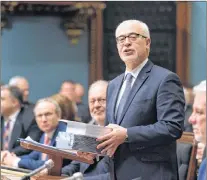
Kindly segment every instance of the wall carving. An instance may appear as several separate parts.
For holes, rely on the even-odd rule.
[[[9,2],[3,1],[5,2],[1,2],[1,29],[8,28],[12,28],[12,16],[57,16],[62,18],[62,22],[59,27],[64,30],[67,36],[72,44],[77,44],[80,38],[84,31],[89,30],[89,73],[90,71],[89,78],[89,84],[98,79],[102,79],[102,46],[98,45],[100,37],[102,37],[102,27],[99,25],[102,24],[102,12],[106,6],[103,2],[69,2],[70,1],[64,2],[46,2],[48,1],[42,2],[43,1],[37,2],[28,1],[14,2]]]
[[[125,67],[119,57],[116,46],[115,37],[114,33],[117,25],[124,20],[131,19],[138,19],[143,21],[147,23],[149,27],[151,34],[151,40],[152,38],[150,57],[149,57],[155,64],[160,65],[175,72],[175,66],[176,58],[175,60],[176,37],[176,2],[161,2],[157,1],[149,2],[130,1],[126,2],[113,2],[111,1],[106,3],[107,7],[104,13],[104,38],[105,36],[104,47],[105,60],[104,67],[104,77],[109,80],[124,72]]]

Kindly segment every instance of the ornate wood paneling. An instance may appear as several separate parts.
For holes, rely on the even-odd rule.
[[[105,7],[105,4],[101,2],[61,2],[55,1],[49,2],[45,1],[37,2],[24,1],[20,2],[1,2],[2,17],[1,18],[2,22],[1,23],[1,29],[11,27],[11,23],[9,23],[9,17],[18,15],[19,16],[34,16],[38,15],[45,16],[59,16],[64,20],[60,26],[66,33],[70,40],[74,45],[78,43],[79,38],[84,30],[89,30],[89,85],[93,82],[98,79],[102,79],[103,75],[102,70],[102,43],[101,45],[102,39],[102,12]]]
[[[131,19],[138,19],[145,22],[149,27],[151,35],[152,42],[151,43],[151,49],[149,58],[156,64],[166,68],[179,74],[182,80],[186,78],[182,76],[181,71],[183,68],[183,63],[181,64],[177,54],[178,49],[177,47],[178,41],[177,33],[178,29],[177,24],[181,14],[179,14],[180,10],[176,9],[181,5],[176,2],[161,2],[157,1],[149,2],[130,1],[126,2],[106,2],[107,7],[104,12],[104,63],[103,61],[104,69],[104,77],[109,80],[115,77],[120,73],[124,72],[125,66],[121,61],[118,54],[116,47],[115,36],[114,37],[115,30],[118,24],[124,20]],[[181,34],[181,38],[179,35],[179,39],[183,44],[185,41],[184,34]],[[187,52],[180,52],[178,53],[182,53],[182,57],[186,55]],[[189,22],[186,22],[187,25]]]

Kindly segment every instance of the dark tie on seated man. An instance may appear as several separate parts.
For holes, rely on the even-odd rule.
[[[66,127],[67,127],[66,123],[62,122],[59,121],[61,116],[61,110],[59,106],[54,100],[47,98],[46,99],[42,99],[37,102],[35,106],[34,111],[35,117],[39,128],[44,132],[40,139],[40,143],[51,146],[55,146],[56,142],[56,138],[58,134],[58,132],[62,131],[66,131]],[[29,169],[33,170],[43,165],[48,158],[46,154],[36,151],[32,151],[30,154],[22,156],[17,156],[11,153],[7,155],[4,159],[5,164],[10,166],[22,168]],[[71,160],[67,160],[67,165],[70,161]]]
[[[84,163],[79,162],[77,161],[73,161],[68,165],[62,168],[62,175],[65,175],[72,176],[74,173],[79,172],[83,173],[84,179],[85,180],[110,180],[113,173],[110,171],[112,171],[112,167],[111,160],[107,157],[100,157],[100,159],[96,157],[95,163],[91,165]],[[90,86],[88,95],[89,103],[90,114],[91,114],[93,120],[91,122],[99,125],[104,126],[105,117],[106,103],[106,92],[108,84],[108,82],[102,80],[94,82],[94,83]]]
[[[12,152],[18,156],[30,153],[32,151],[22,148],[17,140],[19,138],[25,138],[28,136],[37,141],[39,141],[40,138],[42,133],[38,127],[34,117],[33,108],[29,107],[22,106],[23,100],[23,96],[21,91],[17,87],[13,86],[5,86],[1,87],[1,133],[1,161],[3,161],[3,159],[7,153]]]

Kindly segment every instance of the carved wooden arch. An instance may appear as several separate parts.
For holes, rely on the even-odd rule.
[[[72,18],[66,17],[65,20],[64,27],[68,36],[74,44],[78,42],[78,37],[84,29],[88,26],[89,32],[89,70],[88,79],[89,85],[96,80],[103,78],[102,55],[102,47],[103,25],[103,21],[102,12],[105,7],[105,3],[101,2],[76,2],[70,1],[72,2],[64,1],[63,2],[53,1],[50,2],[44,1],[35,2],[31,1],[23,1],[19,2],[1,2],[2,6],[1,5],[1,10],[3,15],[1,23],[1,29],[9,26],[9,20],[8,15],[15,15],[15,8],[21,5],[27,5],[27,8],[32,8],[33,5],[40,5],[39,10],[41,12],[41,5],[54,5],[57,11],[59,7],[64,7],[74,9],[78,11]],[[91,23],[86,23],[88,19]]]

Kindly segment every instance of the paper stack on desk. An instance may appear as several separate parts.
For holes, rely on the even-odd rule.
[[[111,132],[112,130],[113,129],[101,126],[88,124],[77,122],[71,121],[67,121],[67,131],[65,132],[59,132],[59,133],[56,139],[56,147],[62,149],[69,149],[81,151],[85,152],[89,152],[97,154],[101,154],[101,150],[96,149],[97,146],[99,142],[96,141],[97,138],[101,136],[105,135]]]

